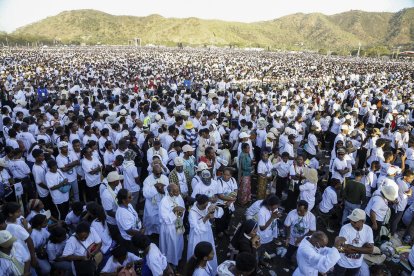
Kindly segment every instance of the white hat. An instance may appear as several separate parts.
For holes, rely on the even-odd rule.
[[[160,116],[162,115],[156,114],[154,118],[156,122],[157,121],[161,120],[162,117]]]
[[[398,114],[399,112],[395,109],[393,109],[392,112],[392,114]]]
[[[117,171],[113,171],[111,172],[107,175],[107,179],[108,183],[111,182],[112,182],[118,181],[123,179],[125,178],[121,175],[119,175]]]
[[[179,157],[175,157],[174,162],[175,166],[182,166],[184,165],[184,161],[183,158]]]
[[[120,112],[121,117],[122,116],[126,116],[127,114],[127,110],[125,109],[121,109]]]
[[[0,247],[4,248],[8,248],[12,246],[12,245],[16,240],[16,239],[10,232],[6,230],[2,230],[1,232],[0,230]]]
[[[376,105],[372,105],[371,108],[371,110],[377,110],[377,106]]]
[[[199,162],[197,166],[197,167],[196,171],[199,172],[204,170],[208,170],[208,166],[207,164],[203,162]]]
[[[397,199],[398,195],[398,191],[394,185],[384,185],[381,187],[381,191],[385,198],[390,201],[395,201]]]
[[[380,248],[376,247],[374,247],[372,254],[363,254],[364,258],[364,260],[368,261],[368,263],[377,264],[381,264],[386,260],[386,256],[385,254],[381,254],[381,252]]]
[[[182,148],[182,150],[184,153],[189,152],[193,152],[194,150],[194,148],[192,146],[188,145],[184,145]]]
[[[341,127],[341,130],[349,130],[349,126],[347,124],[343,124]]]
[[[27,104],[27,102],[23,100],[19,100],[15,102],[17,103],[15,104],[21,104],[19,105],[26,106]]]
[[[110,124],[115,124],[117,119],[115,116],[108,116],[107,118],[106,116],[105,123]]]
[[[317,153],[315,148],[311,148],[307,143],[304,145],[304,150],[311,155],[316,155]]]
[[[251,136],[245,132],[241,132],[239,135],[240,140],[241,139],[248,138]]]
[[[6,160],[4,158],[0,158],[0,167],[7,168],[8,166]]]
[[[65,141],[61,141],[58,143],[58,147],[59,149],[63,147],[68,147],[68,143]]]
[[[276,139],[275,135],[273,134],[275,133],[269,132],[266,136],[266,138],[271,139]]]
[[[364,210],[357,208],[352,211],[352,212],[347,218],[352,221],[355,222],[363,220],[365,221],[366,217],[366,214]]]

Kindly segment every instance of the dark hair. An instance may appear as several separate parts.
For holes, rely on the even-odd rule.
[[[244,150],[249,147],[249,144],[247,143],[243,143],[241,147],[242,150]]]
[[[41,214],[38,214],[34,216],[30,221],[30,223],[33,228],[38,228],[36,227],[42,226],[45,221],[47,217],[45,215]]]
[[[208,196],[204,194],[197,194],[195,197],[195,199],[198,205],[202,205],[208,202],[209,200]]]
[[[209,256],[212,251],[213,251],[213,247],[211,243],[205,241],[201,241],[196,245],[194,249],[194,253],[189,260],[186,266],[184,275],[193,275],[194,272],[201,262],[202,262],[205,257]]]
[[[242,253],[237,254],[236,261],[236,267],[237,271],[242,272],[247,272],[251,271],[255,269],[257,265],[256,257],[250,253],[244,252],[240,252]]]
[[[141,250],[145,250],[149,245],[150,247],[151,242],[149,238],[145,235],[141,234],[135,234],[131,239],[132,244],[136,247]]]
[[[0,213],[0,224],[4,224],[6,220],[6,217],[2,214],[4,213]]]
[[[93,218],[98,220],[98,222],[103,223],[101,224],[105,226],[106,216],[104,209],[102,206],[95,202],[93,202],[93,208],[88,208],[88,212],[92,215]]]
[[[309,205],[307,201],[303,200],[299,200],[297,203],[297,206],[298,208],[302,206],[307,210]]]
[[[49,240],[53,243],[57,243],[59,238],[66,236],[67,233],[65,228],[64,228],[60,226],[57,226],[49,230],[50,234]]]
[[[47,163],[49,169],[52,167],[57,166],[57,162],[53,159],[50,159]]]
[[[128,198],[128,190],[123,188],[119,190],[117,196],[117,200],[118,204],[122,204],[122,201]]]
[[[20,209],[20,205],[18,203],[14,202],[6,202],[3,207],[3,215],[5,216],[6,220],[7,218],[10,214],[14,214],[16,212]]]
[[[90,224],[88,222],[84,221],[83,221],[79,223],[76,228],[76,234],[85,233],[90,233]]]
[[[125,247],[126,246],[124,246],[119,245],[115,247],[111,252],[112,256],[116,259],[118,260],[118,259],[127,255],[127,251]]]
[[[261,206],[271,206],[280,205],[280,199],[275,195],[270,195],[266,197],[261,204]]]
[[[71,209],[75,212],[82,212],[83,210],[84,203],[82,202],[73,202],[71,205]]]
[[[38,158],[42,153],[43,155],[43,150],[39,149],[35,149],[32,151],[32,155],[34,158]]]

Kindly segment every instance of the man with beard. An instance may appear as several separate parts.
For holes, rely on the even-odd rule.
[[[184,246],[184,237],[183,239],[184,229],[183,220],[185,209],[183,198],[181,197],[178,185],[174,184],[170,184],[167,188],[167,195],[163,197],[159,205],[160,223],[160,236],[159,240],[160,250],[167,258],[168,263],[177,266],[181,258]]]

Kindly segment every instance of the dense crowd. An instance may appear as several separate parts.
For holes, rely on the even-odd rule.
[[[414,200],[412,196],[414,175],[413,62],[347,57],[329,57],[306,53],[279,53],[216,49],[126,48],[108,47],[56,48],[0,48],[1,139],[0,150],[0,275],[185,275],[192,276],[237,275],[276,275],[275,271],[292,275],[386,275],[387,261],[399,259],[409,274],[414,264],[414,250],[410,250],[414,237]]]

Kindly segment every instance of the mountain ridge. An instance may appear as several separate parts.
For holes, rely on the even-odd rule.
[[[182,18],[169,18],[156,14],[141,17],[126,15],[112,15],[108,13],[90,9],[66,11],[19,28],[9,35],[22,38],[27,37],[59,41],[66,44],[91,44],[125,45],[135,37],[140,37],[143,45],[150,44],[175,46],[179,43],[192,46],[214,45],[218,46],[259,47],[277,49],[288,49],[297,48],[317,50],[322,48],[329,49],[348,49],[357,47],[360,42],[364,46],[381,46],[392,47],[399,46],[412,47],[414,43],[414,8],[407,8],[395,13],[383,12],[368,12],[357,10],[353,10],[332,15],[327,15],[320,13],[297,13],[280,17],[276,19],[249,23],[211,19],[202,19],[194,17]]]

